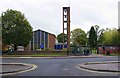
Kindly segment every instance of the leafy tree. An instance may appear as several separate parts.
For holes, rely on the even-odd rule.
[[[119,39],[118,45],[120,45],[120,29],[116,30],[118,31],[118,41]]]
[[[2,26],[1,23],[2,25],[1,18],[0,16],[0,51],[2,51]]]
[[[95,24],[94,28],[97,35],[97,41],[98,41],[100,36],[102,35],[105,30],[104,29],[100,29],[100,26],[96,25]]]
[[[118,32],[115,28],[114,30],[105,31],[103,34],[102,39],[103,37],[103,41],[102,41],[104,45],[119,45],[120,44],[119,37],[119,30]]]
[[[72,32],[71,30],[71,40],[73,43],[73,44],[78,46],[81,45],[86,45],[87,41],[87,35],[82,29],[78,28],[76,30],[75,28]]]
[[[100,29],[100,26],[96,25],[93,26],[96,34],[95,36],[97,40],[95,41],[97,52],[97,54],[99,54],[98,45],[99,44],[103,43],[102,42],[103,37],[102,39],[103,32],[106,31],[104,29]],[[90,32],[89,30],[88,35]],[[94,47],[95,49],[95,46]]]
[[[58,33],[57,39],[59,43],[63,43],[63,36],[64,38],[64,42],[67,42],[67,35],[62,33],[60,33],[59,35]]]
[[[2,40],[4,44],[10,44],[8,45],[13,44],[15,45],[15,50],[17,46],[21,45],[25,47],[27,46],[32,37],[33,32],[32,34],[32,28],[31,26],[25,17],[24,14],[23,15],[20,11],[9,9],[5,12],[3,12],[1,18],[2,16]]]
[[[89,33],[89,37],[88,41],[91,49],[93,49],[97,47],[97,35],[95,30],[93,26],[92,26]]]
[[[2,39],[2,21],[0,16],[0,42]]]
[[[103,33],[100,34],[102,35],[100,35],[98,40],[98,44],[103,45],[104,43]]]
[[[103,33],[105,30],[104,29],[100,29],[100,26],[96,25],[93,26],[97,36],[97,44],[102,44],[102,37]],[[90,31],[87,32],[88,38],[89,36]]]

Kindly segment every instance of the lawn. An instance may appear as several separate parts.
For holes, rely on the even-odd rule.
[[[54,57],[63,56],[67,56],[64,54],[33,54],[31,55],[1,55],[4,57]]]

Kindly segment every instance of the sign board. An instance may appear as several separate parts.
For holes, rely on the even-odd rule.
[[[40,48],[43,49],[44,49],[44,45],[42,44],[40,44]]]

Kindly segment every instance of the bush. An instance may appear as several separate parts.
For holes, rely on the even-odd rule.
[[[50,48],[45,48],[44,52],[45,51],[54,51]]]
[[[94,48],[92,51],[93,54],[96,54],[97,52],[96,48],[95,50]]]
[[[37,49],[37,51],[41,51],[43,49]]]
[[[67,48],[63,48],[65,49],[62,49],[63,52],[67,52]]]

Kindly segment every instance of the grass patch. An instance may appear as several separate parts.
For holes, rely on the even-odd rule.
[[[92,54],[97,54],[97,50],[91,50],[92,52]]]
[[[120,53],[111,53],[110,56],[120,56]]]
[[[53,57],[64,56],[68,56],[64,54],[33,54],[31,55],[1,55],[4,57]]]
[[[120,52],[118,53],[111,53],[110,55],[104,54],[102,55],[109,56],[120,56]]]

